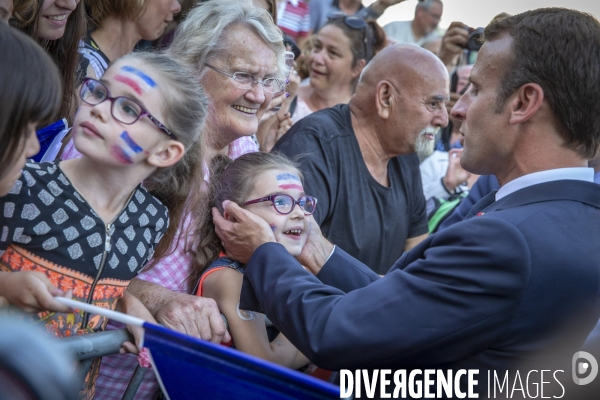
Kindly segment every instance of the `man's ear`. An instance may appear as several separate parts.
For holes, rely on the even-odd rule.
[[[390,109],[393,102],[392,86],[389,82],[385,81],[380,81],[376,88],[376,101],[375,103],[378,115],[382,119],[387,119],[389,116],[391,111]]]
[[[147,160],[149,164],[159,168],[169,167],[175,164],[182,158],[185,153],[185,149],[182,143],[174,140],[169,140],[166,144],[161,146],[155,151],[151,153]]]
[[[544,92],[540,85],[533,83],[527,83],[519,88],[516,93],[516,96],[510,101],[508,105],[510,108],[511,113],[510,122],[512,124],[517,124],[525,122],[532,118],[538,111],[543,104],[544,96]]]

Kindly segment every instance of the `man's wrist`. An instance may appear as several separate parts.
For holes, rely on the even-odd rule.
[[[152,282],[147,281],[137,278],[131,279],[131,281],[127,289],[127,291],[135,297],[149,310],[152,315],[156,318],[156,313],[162,309],[168,302],[178,295],[178,293]]]
[[[378,0],[367,7],[367,12],[366,17],[375,19],[379,18],[388,7],[387,5],[383,4]]]
[[[329,259],[335,250],[335,246],[323,237],[321,241],[319,246],[314,250],[312,259],[307,263],[310,265],[305,265],[308,269],[316,275]]]

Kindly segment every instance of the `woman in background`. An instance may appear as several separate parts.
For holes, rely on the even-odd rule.
[[[374,19],[366,21],[358,17],[341,14],[336,14],[330,18],[326,25],[321,28],[315,40],[313,48],[308,58],[310,84],[301,86],[298,91],[297,104],[292,106],[292,119],[294,123],[313,112],[342,103],[347,103],[354,92],[360,73],[377,52],[384,48],[386,44],[386,34]]]
[[[86,32],[86,18],[84,6],[84,2],[80,0],[14,0],[14,11],[11,23],[16,27],[30,36],[44,48],[52,58],[59,69],[63,88],[63,95],[59,117],[63,117],[72,122],[77,103],[76,96],[76,89],[79,84],[77,77],[77,68],[79,56],[77,51],[79,41]]]
[[[162,35],[175,14],[182,10],[178,0],[149,0],[133,1],[111,0],[94,0],[87,4],[91,21],[92,31],[83,38],[79,50],[82,56],[79,67],[80,74],[95,79],[100,79],[111,62],[133,51],[137,43],[141,40],[156,40]],[[70,134],[62,143],[66,143],[61,155],[61,159],[66,160],[80,157],[81,155],[75,148]]]
[[[83,56],[81,67],[86,71],[86,76],[96,79],[100,79],[110,62],[132,52],[137,43],[141,40],[153,41],[161,37],[168,25],[173,19],[175,14],[179,13],[181,6],[177,0],[151,0],[133,1],[111,0],[94,0],[87,4],[89,11],[92,27],[92,31],[84,39],[80,51]]]

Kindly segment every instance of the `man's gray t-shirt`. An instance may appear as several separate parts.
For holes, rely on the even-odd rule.
[[[273,149],[292,158],[299,156],[300,168],[304,176],[305,193],[318,199],[315,219],[327,238],[379,274],[385,274],[402,253],[407,239],[428,233],[427,219],[417,156],[413,154],[390,158],[388,169],[390,187],[383,186],[375,180],[368,170],[361,153],[351,122],[349,105],[343,104],[311,114],[294,124]]]

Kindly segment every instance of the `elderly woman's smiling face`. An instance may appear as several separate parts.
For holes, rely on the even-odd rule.
[[[273,94],[264,91],[262,85],[256,84],[250,89],[242,89],[233,79],[205,66],[205,71],[200,81],[209,99],[209,114],[208,123],[213,134],[215,134],[214,141],[217,146],[223,147],[242,136],[249,136],[256,133],[261,118],[270,103]],[[260,80],[271,77],[277,77],[277,58],[275,53],[263,40],[260,36],[251,29],[242,25],[234,25],[227,28],[223,33],[222,42],[226,44],[225,49],[215,56],[208,59],[207,63],[231,74],[238,72],[250,73]]]

